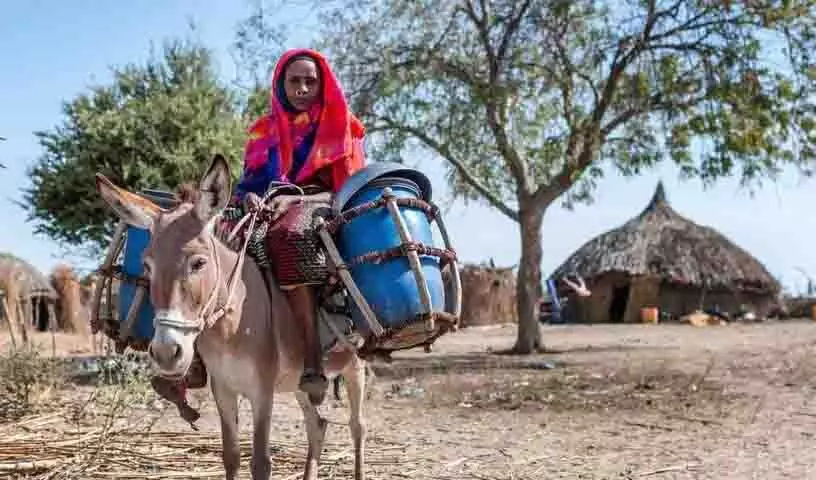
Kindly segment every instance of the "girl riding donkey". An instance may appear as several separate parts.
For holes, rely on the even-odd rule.
[[[363,142],[365,129],[359,120],[350,112],[341,87],[325,58],[319,53],[306,49],[286,51],[276,66],[271,85],[271,110],[250,127],[242,176],[227,207],[214,227],[220,236],[225,237],[246,213],[261,208],[269,211],[268,221],[257,229],[261,236],[260,241],[250,242],[250,252],[262,268],[270,268],[285,294],[294,316],[302,329],[305,352],[304,370],[298,386],[308,394],[313,404],[322,404],[328,383],[322,368],[320,343],[317,327],[317,288],[329,278],[326,260],[313,226],[314,216],[327,211],[333,196],[349,177],[365,165]],[[191,416],[183,394],[185,386],[202,388],[206,381],[206,372],[198,361],[198,368],[192,370],[199,378],[189,377],[175,384],[156,378],[153,385],[161,395],[178,405],[183,416]],[[272,188],[289,191],[264,202],[263,197]],[[240,233],[234,242],[239,245],[243,240]]]

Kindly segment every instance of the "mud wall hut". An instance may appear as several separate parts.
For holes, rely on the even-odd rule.
[[[617,228],[595,237],[581,247],[553,272],[552,278],[558,278],[574,272],[584,277],[593,296],[583,299],[571,298],[571,316],[576,322],[589,323],[614,322],[640,322],[642,308],[658,307],[661,320],[671,320],[697,310],[711,309],[734,315],[745,309],[763,317],[777,305],[781,286],[760,262],[713,228],[697,224],[679,214],[670,206],[662,183],[658,183],[652,199],[641,213]]]
[[[0,296],[2,300],[3,307],[0,311],[0,324],[8,327],[10,322],[15,322],[24,332],[35,328],[41,331],[47,331],[55,320],[55,304],[58,298],[56,291],[52,288],[48,279],[30,264],[8,253],[0,253]]]
[[[56,304],[56,312],[57,328],[63,332],[85,334],[89,333],[89,313],[86,308],[87,302],[83,302],[83,293],[80,279],[74,270],[69,265],[61,264],[55,267],[50,276],[51,285],[58,294],[58,300]]]
[[[497,267],[491,263],[485,264],[465,264],[460,269],[460,274],[462,286],[462,301],[461,326],[465,327],[516,322],[516,287],[513,267]]]

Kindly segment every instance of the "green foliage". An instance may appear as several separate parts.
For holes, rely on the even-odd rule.
[[[112,83],[93,87],[64,105],[62,124],[50,130],[36,133],[44,153],[29,171],[31,186],[24,190],[23,205],[36,223],[36,231],[68,245],[98,247],[106,246],[116,220],[95,190],[94,173],[101,172],[118,184],[136,191],[145,188],[176,189],[180,183],[197,180],[215,152],[222,152],[233,160],[237,176],[244,139],[246,122],[233,91],[219,82],[210,52],[201,46],[182,42],[169,42],[164,45],[160,57],[154,56],[143,65],[131,64],[114,69]]]

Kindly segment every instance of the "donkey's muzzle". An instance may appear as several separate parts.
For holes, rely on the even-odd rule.
[[[164,369],[172,369],[182,359],[182,347],[179,343],[173,342],[151,342],[148,348],[149,355],[158,366]]]

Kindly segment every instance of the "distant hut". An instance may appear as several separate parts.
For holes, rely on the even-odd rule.
[[[516,322],[516,285],[513,267],[498,268],[491,262],[487,264],[473,264],[463,265],[460,270],[460,275],[462,287],[462,299],[461,326],[465,327]]]
[[[760,262],[712,228],[696,224],[677,213],[669,204],[661,181],[657,187],[652,199],[643,211],[620,227],[602,234],[586,243],[553,272],[552,279],[576,272],[585,279],[592,293],[591,297],[570,302],[572,318],[579,322],[639,322],[643,307],[658,307],[663,319],[679,317],[697,310],[717,310],[733,315],[746,308],[763,317],[777,304],[781,285]]]
[[[58,298],[56,291],[52,288],[48,279],[34,267],[25,261],[7,253],[0,253],[0,294],[3,298],[4,309],[0,309],[0,314],[4,317],[0,323],[6,324],[10,321],[17,321],[20,327],[29,330],[33,327],[41,331],[46,331],[55,319],[55,304]]]
[[[89,330],[88,313],[83,302],[83,294],[80,279],[70,266],[62,264],[55,267],[50,276],[51,285],[58,294],[56,313],[58,329],[65,332],[87,334]]]

